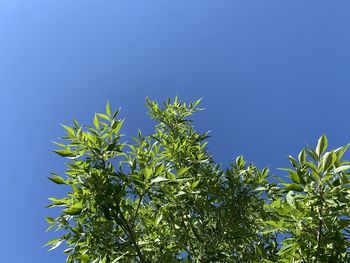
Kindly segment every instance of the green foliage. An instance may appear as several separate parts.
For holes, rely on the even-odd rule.
[[[66,132],[63,142],[56,143],[60,148],[54,152],[68,160],[65,177],[52,173],[49,179],[70,189],[64,198],[48,198],[52,202],[47,207],[61,207],[58,218],[46,217],[49,227],[61,230],[62,236],[47,243],[51,251],[64,243],[69,247],[63,251],[67,254],[67,262],[94,262],[98,263],[125,262],[348,262],[349,193],[348,180],[350,163],[341,159],[348,146],[325,152],[328,144],[325,134],[320,138],[316,150],[303,149],[296,159],[289,157],[293,168],[287,168],[289,179],[276,185],[268,181],[269,171],[265,167],[262,171],[239,155],[226,170],[217,164],[206,148],[208,133],[197,132],[192,125],[191,115],[199,110],[199,100],[185,104],[176,97],[174,101],[168,100],[161,105],[154,101],[147,99],[149,114],[157,123],[152,134],[144,136],[140,130],[132,143],[126,141],[120,131],[124,122],[118,116],[119,110],[113,112],[108,102],[104,113],[96,113],[93,118],[93,126],[81,125],[75,120],[73,126],[62,125]]]
[[[349,145],[330,151],[326,152],[328,141],[326,136],[322,134],[315,149],[304,149],[299,153],[298,161],[290,157],[293,168],[286,170],[292,183],[283,182],[273,196],[272,203],[266,205],[266,210],[271,214],[271,219],[265,222],[264,233],[276,232],[283,235],[284,239],[277,254],[280,262],[349,262],[350,258],[348,251],[349,243],[349,206],[350,198],[349,179],[349,162],[341,159]]]

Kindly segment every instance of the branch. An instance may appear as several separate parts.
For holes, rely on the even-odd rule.
[[[118,214],[116,214],[116,217],[119,213],[120,217],[120,218],[124,224],[123,230],[131,240],[131,241],[133,244],[135,250],[139,258],[141,263],[145,263],[147,262],[143,254],[142,253],[135,237],[135,233],[131,227],[130,227],[119,206],[120,205],[116,205]]]

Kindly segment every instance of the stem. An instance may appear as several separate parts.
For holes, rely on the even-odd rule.
[[[321,205],[321,207],[319,207],[318,211],[319,221],[317,239],[317,249],[316,258],[316,262],[320,262],[319,261],[321,253],[321,245],[322,229],[323,221],[322,217],[323,211],[323,206]],[[321,181],[319,178],[319,194],[321,199],[321,203],[322,205],[323,201],[323,190]]]
[[[320,217],[318,229],[317,240],[317,248],[316,261],[317,263],[320,257],[321,251],[321,244],[322,228],[323,223],[322,216],[322,208],[320,208],[319,211],[319,215]]]
[[[195,248],[191,240],[192,240],[192,238],[190,234],[189,230],[184,221],[183,217],[181,217],[181,221],[186,231],[186,233],[188,237],[187,241],[188,241],[190,248],[192,251],[192,253],[186,249],[188,253],[188,256],[191,256],[191,253],[195,258],[199,258],[198,257],[195,251]]]
[[[141,205],[144,194],[141,194],[140,199],[139,197],[139,202],[136,210],[135,213],[131,226],[131,229],[133,229],[134,225],[135,224],[138,212]]]
[[[135,233],[131,227],[130,227],[121,210],[119,206],[117,206],[117,212],[119,213],[120,217],[124,224],[124,232],[128,235],[132,242],[135,250],[140,260],[140,262],[145,263],[147,262],[143,254],[142,253],[138,244],[135,237]]]

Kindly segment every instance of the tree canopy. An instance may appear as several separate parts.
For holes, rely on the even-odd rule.
[[[125,262],[349,262],[350,190],[349,186],[350,162],[342,159],[349,145],[327,151],[328,141],[325,134],[320,137],[315,148],[303,148],[297,157],[288,156],[292,167],[285,168],[286,178],[276,178],[281,182],[276,184],[267,168],[260,169],[239,155],[227,169],[217,163],[207,149],[208,134],[195,131],[191,115],[199,110],[200,100],[186,104],[176,97],[173,101],[169,99],[161,104],[147,98],[148,113],[157,123],[152,134],[144,135],[139,131],[131,143],[120,133],[124,120],[119,119],[119,110],[113,111],[107,102],[105,112],[95,114],[92,126],[82,125],[75,120],[72,126],[62,125],[67,134],[56,145],[60,147],[55,153],[67,159],[65,177],[54,173],[48,178],[55,183],[67,187],[67,195],[62,198],[48,198],[51,202],[47,207],[60,207],[59,216],[46,218],[50,228],[56,228],[61,235],[47,243],[51,250],[65,243],[67,248],[63,252],[67,254],[67,262],[89,262],[100,263]]]

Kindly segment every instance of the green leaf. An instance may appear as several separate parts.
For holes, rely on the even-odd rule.
[[[73,248],[68,248],[64,250],[63,253],[67,254],[73,251]]]
[[[143,171],[144,176],[146,181],[149,179],[152,174],[152,168],[148,167],[146,167]]]
[[[286,190],[290,190],[299,191],[297,192],[303,191],[303,187],[298,184],[293,183],[291,184],[282,184],[284,185]]]
[[[73,153],[68,149],[64,149],[60,150],[54,150],[53,152],[57,153],[58,154],[63,157],[69,157],[73,156]]]
[[[289,154],[288,158],[293,166],[296,168],[299,166],[297,161],[290,155]]]
[[[77,215],[81,213],[82,209],[82,205],[81,203],[78,203],[74,204],[67,208],[63,210],[64,212],[65,213],[69,215]]]
[[[97,130],[101,129],[100,128],[100,125],[98,116],[96,113],[94,116],[93,123]]]
[[[75,137],[75,133],[74,129],[68,126],[61,124],[61,126],[68,132],[66,133],[72,137]]]
[[[336,172],[336,174],[344,171],[350,169],[350,165],[345,165],[337,167],[334,171],[335,174]]]
[[[45,218],[47,222],[51,225],[56,223],[55,219],[54,219],[51,217],[47,217]]]
[[[47,243],[46,243],[45,247],[46,246],[51,244],[51,247],[47,250],[49,251],[53,250],[60,246],[64,240],[58,239],[54,239],[56,240],[52,240]]]
[[[323,171],[327,171],[330,167],[335,161],[337,157],[335,153],[333,151],[325,153],[322,159],[322,167]]]
[[[79,262],[84,263],[88,263],[89,261],[89,256],[86,254],[82,254],[84,255],[81,255],[80,259],[81,261]]]
[[[107,101],[106,108],[106,113],[110,118],[111,116],[111,112],[110,105],[109,101]]]
[[[159,176],[155,178],[150,181],[151,184],[158,183],[160,182],[169,181],[169,179],[164,177]]]
[[[287,202],[290,206],[294,206],[295,202],[294,198],[293,193],[292,191],[289,191],[286,196],[286,200]]]
[[[311,149],[305,149],[306,153],[307,151],[308,156],[312,158],[314,161],[318,161],[319,159],[319,158],[316,153],[316,152]]]
[[[349,148],[350,144],[348,144],[344,146],[338,148],[334,151],[337,155],[338,160],[342,159],[341,158],[347,150]]]
[[[186,168],[181,168],[177,171],[177,175],[180,176],[182,175],[190,169],[192,168],[190,167],[184,167]]]
[[[108,121],[110,121],[110,117],[108,115],[99,113],[98,114],[97,113],[98,117],[102,118]]]
[[[299,153],[298,158],[300,164],[304,164],[304,163],[306,160],[306,154],[304,149]]]
[[[61,177],[56,174],[52,173],[50,173],[54,176],[53,177],[49,177],[47,178],[57,184],[65,184],[65,180]]]
[[[264,234],[268,234],[270,233],[279,231],[279,227],[271,225],[268,225],[264,227],[260,233]]]
[[[161,164],[156,166],[155,171],[155,176],[159,175],[160,173],[164,171],[164,167],[165,167],[164,163]]]
[[[300,184],[300,180],[299,175],[295,172],[293,171],[289,171],[290,175],[291,178],[294,183]]]
[[[200,180],[198,180],[193,182],[192,181],[191,188],[192,190],[196,188],[200,182]]]
[[[325,134],[324,134],[319,138],[318,143],[316,147],[316,153],[319,158],[321,155],[326,149],[328,145],[328,140]]]

